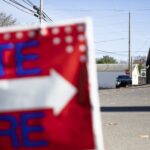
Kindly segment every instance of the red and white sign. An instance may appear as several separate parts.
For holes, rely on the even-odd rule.
[[[69,150],[92,149],[103,149],[101,126],[99,113],[98,95],[96,91],[96,81],[94,61],[92,45],[90,21],[79,21],[70,23],[60,24],[39,28],[40,27],[24,28],[20,29],[8,28],[0,32],[0,150]]]

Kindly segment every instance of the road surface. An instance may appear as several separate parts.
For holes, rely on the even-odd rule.
[[[150,86],[142,86],[140,87],[135,87],[123,88],[117,89],[99,90],[99,94],[100,98],[102,115],[103,135],[104,139],[105,150],[150,150]]]

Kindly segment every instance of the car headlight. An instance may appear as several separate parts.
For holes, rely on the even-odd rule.
[[[117,81],[117,85],[118,85],[122,82],[119,81]]]

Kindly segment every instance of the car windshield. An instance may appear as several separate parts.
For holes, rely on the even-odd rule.
[[[118,76],[117,79],[130,79],[130,77],[126,75],[120,75],[122,76]]]

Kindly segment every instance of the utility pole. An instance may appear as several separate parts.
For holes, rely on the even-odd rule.
[[[39,14],[40,26],[42,24],[43,12],[42,14],[43,10],[43,0],[40,0],[40,16]]]
[[[131,60],[130,62],[131,55],[131,51],[130,47],[131,49],[130,38],[130,11],[129,14],[129,34],[128,45],[129,43],[128,47],[129,45],[128,49],[129,47],[128,52],[128,65],[129,75],[131,78],[131,70],[132,72],[131,68],[132,70],[131,65]]]
[[[132,79],[132,68],[133,64],[132,66],[133,62],[132,55],[131,57],[131,62],[130,69],[131,71],[130,76]]]

